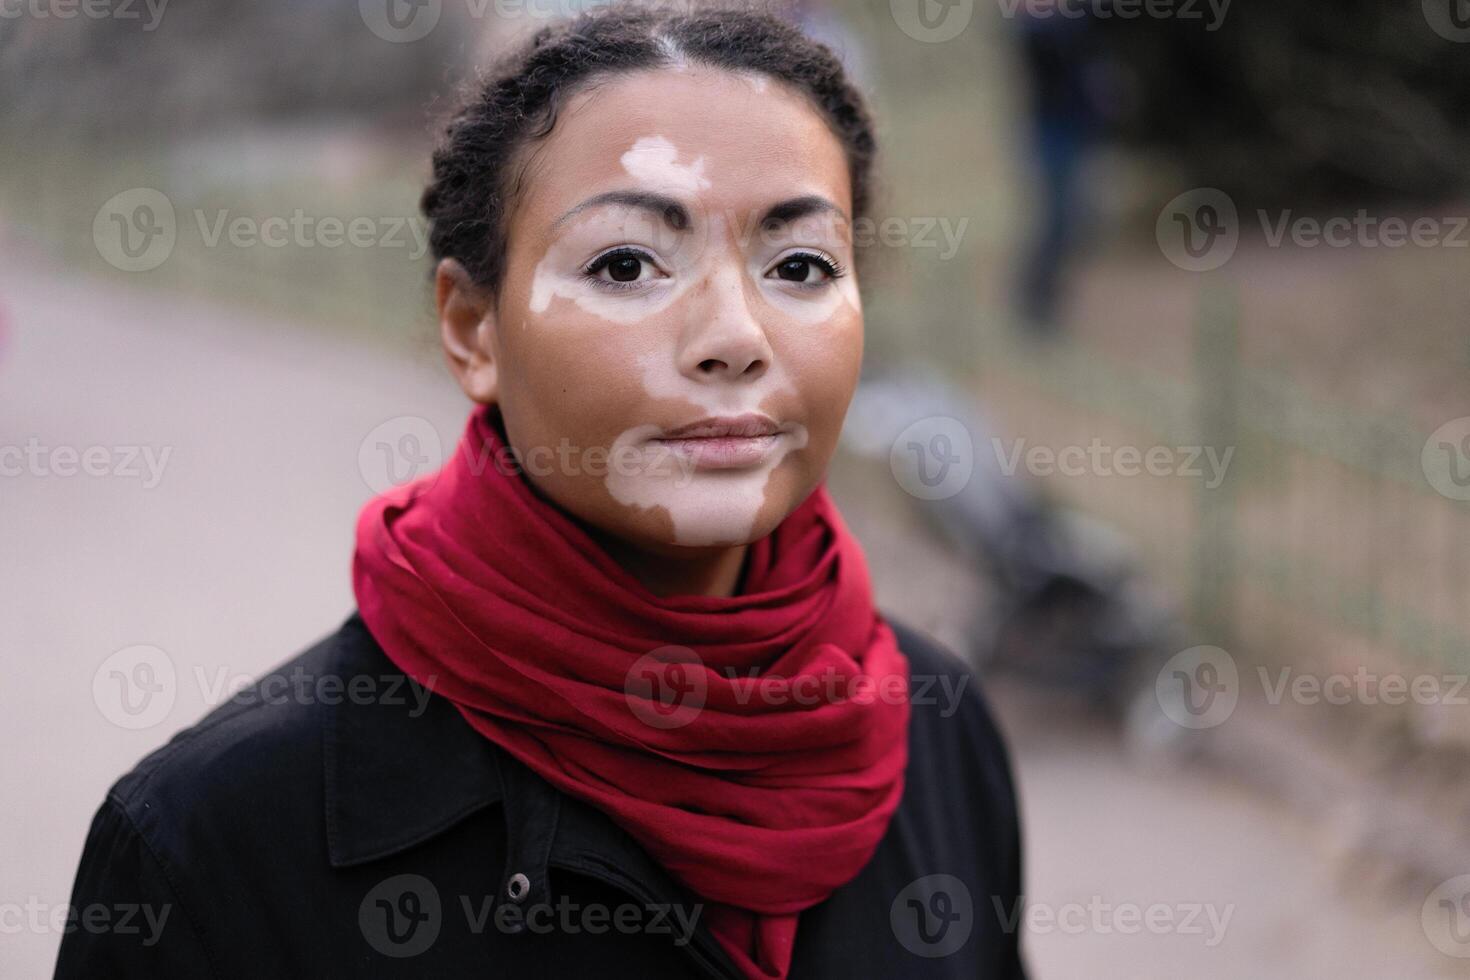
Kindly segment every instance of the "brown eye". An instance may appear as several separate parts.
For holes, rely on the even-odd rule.
[[[821,255],[814,253],[801,253],[789,256],[778,263],[772,270],[776,277],[787,282],[815,285],[841,276],[842,272],[832,261]]]
[[[619,248],[606,253],[596,258],[585,270],[586,275],[605,284],[629,285],[657,277],[659,273],[658,267],[650,255],[643,251],[630,248]]]
[[[809,274],[813,268],[813,264],[810,260],[803,258],[797,258],[784,261],[777,268],[777,273],[780,278],[790,281],[797,282],[807,281]]]
[[[632,256],[620,256],[610,261],[606,267],[609,276],[612,280],[620,282],[630,282],[638,279],[642,269],[642,260]]]

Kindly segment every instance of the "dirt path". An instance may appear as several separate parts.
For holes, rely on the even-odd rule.
[[[347,576],[353,516],[370,494],[358,450],[365,444],[370,474],[375,443],[425,434],[402,417],[422,418],[446,443],[458,434],[463,407],[432,356],[411,357],[360,348],[334,337],[112,282],[78,281],[10,253],[0,269],[0,306],[10,329],[0,356],[0,445],[29,452],[20,476],[0,476],[0,591],[6,608],[0,693],[7,747],[0,763],[6,805],[0,812],[0,977],[47,976],[61,936],[44,922],[65,900],[90,817],[112,779],[223,697],[232,678],[258,673],[334,627],[351,607]],[[1315,834],[1265,804],[1193,773],[1136,769],[1113,743],[1092,728],[1054,724],[1055,712],[1029,703],[1024,693],[997,687],[991,694],[1013,732],[1025,805],[1031,903],[1066,918],[1066,928],[1034,921],[1027,938],[1036,975],[1043,978],[1447,977],[1457,962],[1436,956],[1420,930],[1417,905],[1354,904],[1313,847]],[[95,681],[110,656],[139,644],[158,648],[175,675],[148,726],[134,729]],[[1172,934],[1130,933],[1127,912],[1097,911],[1098,904],[1167,905],[1179,926]],[[889,606],[930,621],[937,613],[913,601],[918,594],[964,595],[907,575],[906,590],[879,582]],[[1231,916],[1215,946],[1204,905]],[[1184,929],[1183,917],[1196,905],[1198,934]],[[1075,903],[1088,918],[1074,934]]]

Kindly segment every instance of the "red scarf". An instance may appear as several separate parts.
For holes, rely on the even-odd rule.
[[[354,572],[355,595],[368,628],[398,668],[452,702],[474,728],[562,791],[604,811],[680,882],[710,904],[705,917],[718,940],[750,978],[786,976],[799,914],[856,876],[871,857],[900,799],[907,756],[908,664],[873,606],[865,557],[821,486],[769,536],[751,545],[741,595],[656,597],[610,558],[573,519],[542,498],[509,465],[495,410],[475,411],[456,453],[438,473],[372,500],[359,516]]]

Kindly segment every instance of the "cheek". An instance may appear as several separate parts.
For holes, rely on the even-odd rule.
[[[523,435],[541,443],[568,440],[577,447],[608,446],[620,431],[619,422],[635,416],[646,397],[638,371],[639,346],[632,330],[608,329],[605,323],[591,322],[570,303],[553,303],[554,322],[532,316],[502,325],[503,401],[505,413]]]
[[[860,310],[844,303],[831,318],[819,323],[801,325],[786,352],[788,369],[810,417],[815,449],[819,446],[834,447],[860,374],[863,354],[863,322]]]

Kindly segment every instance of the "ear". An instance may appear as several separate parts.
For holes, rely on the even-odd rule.
[[[448,366],[467,396],[477,403],[490,404],[497,400],[499,355],[494,302],[488,292],[476,285],[462,265],[452,258],[444,258],[436,268],[435,288],[441,340]]]

